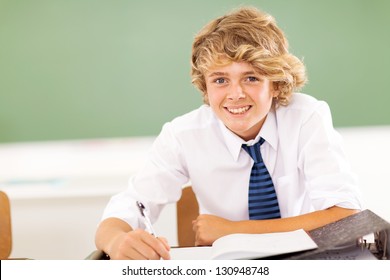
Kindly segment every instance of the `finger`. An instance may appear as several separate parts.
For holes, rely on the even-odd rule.
[[[163,243],[163,244],[168,251],[170,250],[170,246],[167,239],[163,237],[157,237],[158,240]]]
[[[134,249],[133,255],[138,255],[142,256],[138,259],[146,259],[150,260],[152,259],[156,260],[160,259],[160,255],[155,248],[155,238],[151,235],[147,233],[147,236],[141,236],[141,239],[137,242],[136,242],[132,245],[133,251]]]
[[[144,241],[149,247],[153,249],[154,253],[157,255],[157,259],[161,259],[159,258],[166,259],[170,259],[169,249],[171,249],[165,240],[166,244],[165,246],[164,241],[161,240],[161,238],[156,238],[152,235],[148,234],[147,236],[143,236],[144,240]]]
[[[127,259],[136,260],[147,260],[150,259],[146,257],[145,254],[140,253],[141,250],[141,252],[143,251],[140,247],[136,245],[136,246],[129,249],[127,253],[128,253]]]
[[[195,246],[199,246],[200,245],[199,240],[199,235],[196,231],[195,238]]]
[[[160,259],[160,255],[158,254],[153,246],[153,243],[159,243],[161,242],[156,242],[156,238],[144,230],[136,229],[136,230],[129,232],[126,240],[122,247],[122,248],[126,249],[121,251],[125,254],[128,258],[133,259]]]
[[[198,228],[198,222],[199,221],[196,220],[192,221],[192,228],[194,232],[196,232]]]
[[[167,240],[164,238],[156,238],[156,241],[158,241],[157,247],[155,247],[155,250],[157,250],[157,252],[161,257],[161,258],[165,260],[169,260],[170,259],[170,255],[169,253],[170,247]]]

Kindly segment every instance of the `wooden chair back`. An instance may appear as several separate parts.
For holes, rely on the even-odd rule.
[[[177,224],[178,244],[180,247],[193,246],[195,245],[195,235],[192,229],[192,221],[196,219],[199,214],[199,208],[197,200],[191,186],[183,188],[181,199],[177,203]]]
[[[2,191],[0,191],[0,258],[1,260],[8,259],[11,253],[12,245],[11,221],[11,219],[9,197]]]

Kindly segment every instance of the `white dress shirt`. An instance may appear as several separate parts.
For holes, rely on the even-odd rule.
[[[248,186],[253,160],[241,147],[244,143],[252,145],[261,137],[267,141],[260,147],[264,162],[272,178],[277,195],[282,218],[294,216],[335,206],[353,209],[361,209],[360,195],[356,179],[342,149],[342,139],[333,127],[330,110],[326,103],[304,94],[293,94],[289,106],[280,106],[270,111],[261,130],[255,139],[246,142],[226,128],[213,112],[209,106],[205,105],[164,125],[160,134],[156,139],[148,155],[147,162],[138,174],[131,178],[127,190],[112,197],[103,214],[103,218],[116,217],[124,220],[134,228],[143,227],[139,221],[140,215],[135,203],[139,199],[149,209],[152,222],[156,220],[162,208],[166,203],[174,203],[180,198],[183,185],[191,184],[198,200],[200,213],[216,215],[231,220],[248,220]]]

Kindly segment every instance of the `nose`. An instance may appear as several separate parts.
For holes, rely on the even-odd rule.
[[[236,82],[238,83],[232,83],[228,90],[229,90],[228,95],[227,94],[228,99],[233,100],[237,100],[245,98],[245,94],[243,89],[240,83]]]

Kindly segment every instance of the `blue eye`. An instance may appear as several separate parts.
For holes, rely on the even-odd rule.
[[[255,77],[251,76],[246,79],[251,82],[259,81],[259,79]]]
[[[225,81],[225,79],[223,78],[217,78],[214,82],[218,84],[223,84]]]

